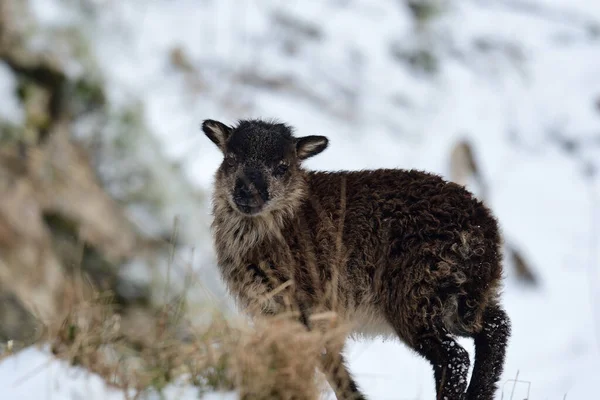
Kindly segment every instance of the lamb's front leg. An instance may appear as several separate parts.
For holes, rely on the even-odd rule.
[[[320,370],[324,373],[329,384],[333,389],[338,400],[366,400],[366,397],[362,394],[347,367],[345,359],[342,352],[346,341],[335,340],[334,342],[326,343],[319,365]],[[303,307],[299,307],[299,319],[306,327],[310,332],[313,328],[307,309]]]
[[[321,367],[322,371],[326,376],[329,383],[333,389],[338,400],[366,400],[366,398],[361,392],[352,376],[347,368],[346,361],[342,353],[343,346],[338,346],[330,345],[325,348],[325,354],[322,355],[322,360]]]

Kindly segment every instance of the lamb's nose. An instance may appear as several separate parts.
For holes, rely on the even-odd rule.
[[[263,201],[257,191],[251,183],[246,181],[242,179],[238,179],[236,183],[233,195],[235,202],[239,205],[246,205],[255,206],[263,203]]]
[[[244,213],[251,214],[258,212],[264,204],[264,202],[260,196],[253,187],[240,180],[236,184],[235,189],[233,195],[233,200],[236,205],[238,209]]]
[[[249,199],[253,197],[253,193],[251,189],[245,184],[241,182],[236,183],[235,193],[236,197],[239,197],[245,199]]]
[[[241,182],[251,189],[252,196],[256,196],[260,198],[259,201],[265,202],[269,200],[268,185],[266,180],[261,170],[255,167],[246,167],[244,170],[244,178]]]

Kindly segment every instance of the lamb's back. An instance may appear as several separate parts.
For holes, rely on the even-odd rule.
[[[312,200],[305,204],[304,209],[312,227],[319,227],[324,217],[330,217],[334,225],[339,225],[343,213],[343,234],[345,246],[353,250],[359,249],[374,253],[401,254],[425,243],[438,243],[446,241],[450,244],[459,243],[468,235],[483,240],[485,245],[496,251],[500,242],[497,221],[488,208],[461,185],[447,181],[438,175],[417,170],[391,169],[332,172],[310,172],[308,176]]]

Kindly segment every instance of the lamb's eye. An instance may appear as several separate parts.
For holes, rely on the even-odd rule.
[[[281,176],[287,173],[287,172],[289,168],[288,164],[282,163],[275,168],[274,173],[277,176]]]
[[[231,168],[235,166],[235,159],[232,157],[226,157],[225,162],[226,166]]]

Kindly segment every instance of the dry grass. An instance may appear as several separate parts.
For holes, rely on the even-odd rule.
[[[285,315],[257,319],[252,325],[240,319],[229,320],[218,310],[207,311],[207,322],[197,327],[181,312],[181,304],[175,303],[151,313],[146,310],[119,312],[114,306],[110,294],[98,292],[80,279],[72,282],[64,298],[64,314],[59,320],[47,327],[38,343],[48,345],[56,356],[73,364],[84,367],[100,375],[111,385],[124,390],[130,398],[135,399],[150,391],[160,392],[171,383],[187,383],[198,387],[200,392],[218,390],[236,390],[242,399],[317,399],[325,382],[315,373],[324,347],[327,343],[345,337],[342,331],[335,329],[308,332],[301,323]],[[313,317],[328,320],[327,315]]]
[[[315,376],[319,356],[323,347],[326,337],[306,330],[301,324],[291,322],[287,319],[272,319],[259,321],[254,330],[246,332],[242,335],[233,352],[230,372],[234,379],[235,386],[240,389],[240,396],[245,399],[317,399],[320,391]]]

